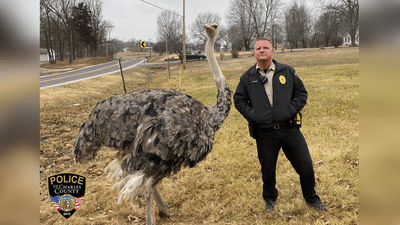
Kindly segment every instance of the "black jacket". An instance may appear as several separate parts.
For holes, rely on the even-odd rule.
[[[293,115],[299,112],[305,106],[307,98],[307,92],[301,79],[295,74],[295,70],[290,66],[278,63],[274,59],[273,61],[276,66],[273,78],[273,108],[271,105],[266,94],[265,89],[260,80],[260,74],[255,72],[256,65],[255,65],[242,75],[234,96],[234,103],[237,110],[253,125],[263,128],[270,128],[274,126],[279,125],[291,119]]]

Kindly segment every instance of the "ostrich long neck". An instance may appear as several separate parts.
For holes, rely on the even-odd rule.
[[[230,110],[231,102],[231,93],[228,86],[227,82],[220,69],[218,65],[217,60],[214,53],[214,47],[215,37],[208,37],[205,48],[206,55],[213,74],[214,78],[217,88],[218,93],[217,98],[217,103],[210,107],[208,107],[210,115],[210,119],[209,122],[212,126],[215,132],[216,131],[221,128],[222,124],[228,115]]]

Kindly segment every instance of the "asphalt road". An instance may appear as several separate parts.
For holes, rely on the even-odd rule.
[[[114,61],[106,63],[92,66],[91,66],[76,70],[50,75],[40,77],[40,89],[45,88],[57,86],[92,78],[116,72],[120,72],[120,67],[119,69],[118,61]],[[144,61],[143,59],[129,58],[123,58],[121,62],[123,70],[133,67],[140,64]]]
[[[40,89],[45,88],[57,86],[92,78],[116,72],[120,72],[118,61],[113,61],[107,63],[101,64],[80,69],[51,75],[43,76],[40,77]],[[142,64],[144,59],[126,57],[121,60],[123,70]],[[148,65],[159,65],[166,64],[169,62],[162,62],[158,63],[145,63]],[[290,50],[282,51],[277,51],[274,53],[283,53],[290,52]],[[251,56],[251,53],[246,55],[241,55],[238,57],[244,57]],[[314,50],[316,49],[307,49],[303,50],[292,50],[295,51],[299,51]],[[231,58],[231,56],[227,56],[223,58]],[[173,61],[172,63],[177,63],[180,61]]]

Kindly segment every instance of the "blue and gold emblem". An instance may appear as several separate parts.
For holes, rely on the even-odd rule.
[[[59,207],[64,211],[70,211],[75,208],[76,203],[75,199],[72,195],[68,194],[64,194],[66,195],[63,195],[59,198],[58,203]]]

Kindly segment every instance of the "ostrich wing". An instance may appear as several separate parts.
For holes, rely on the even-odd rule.
[[[98,103],[84,126],[94,128],[95,137],[100,144],[126,151],[121,169],[131,173],[138,170],[142,170],[147,174],[161,178],[168,175],[172,172],[178,172],[182,166],[192,167],[202,160],[212,148],[214,137],[214,132],[208,122],[209,116],[207,108],[193,98],[175,91],[162,89],[158,90],[147,91],[112,97]]]

